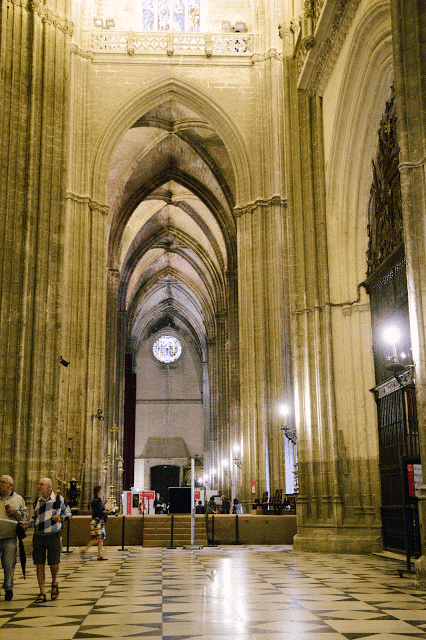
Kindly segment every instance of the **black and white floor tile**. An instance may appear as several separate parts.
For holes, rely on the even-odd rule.
[[[38,592],[35,570],[29,558],[25,581],[19,566],[16,570],[13,601],[5,602],[3,592],[0,599],[0,640],[49,640],[131,638],[137,637],[152,640],[397,640],[426,639],[426,591],[415,590],[414,575],[407,573],[400,577],[397,570],[405,567],[403,563],[379,556],[346,556],[294,553],[291,547],[227,547],[196,549],[147,549],[135,547],[122,551],[116,547],[106,547],[107,562],[97,562],[95,552],[86,560],[81,560],[77,548],[61,557],[59,599],[41,604],[33,603]]]

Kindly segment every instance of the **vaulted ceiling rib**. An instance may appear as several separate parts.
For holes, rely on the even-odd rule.
[[[235,222],[232,211],[235,199],[235,182],[229,155],[220,138],[205,119],[174,101],[169,101],[142,115],[123,136],[113,155],[109,173],[108,195],[110,210],[109,264],[120,271],[119,288],[119,308],[128,312],[129,338],[133,349],[137,350],[140,340],[146,338],[154,328],[171,319],[182,329],[192,335],[203,352],[205,348],[207,334],[214,327],[216,314],[222,311],[226,302],[226,272],[235,268]]]

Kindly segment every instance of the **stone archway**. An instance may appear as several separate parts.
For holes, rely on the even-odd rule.
[[[133,100],[109,126],[97,153],[94,174],[111,176],[103,190],[109,205],[109,276],[107,296],[107,325],[106,400],[109,414],[118,425],[120,451],[124,431],[123,412],[125,357],[131,357],[134,366],[141,346],[161,327],[171,326],[185,337],[198,355],[203,407],[204,451],[194,451],[190,454],[218,456],[217,447],[228,448],[229,431],[238,414],[238,380],[229,378],[229,358],[238,363],[238,335],[237,308],[234,302],[237,295],[237,274],[236,227],[233,211],[237,201],[250,185],[244,146],[228,117],[208,101],[182,83],[169,82],[161,84]],[[119,130],[122,126],[121,138],[113,148],[112,140]],[[110,474],[118,474],[120,460]],[[233,344],[232,352],[226,349],[226,344]]]

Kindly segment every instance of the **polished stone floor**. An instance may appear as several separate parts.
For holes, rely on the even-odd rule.
[[[5,602],[3,591],[0,600],[0,640],[64,640],[74,638],[121,638],[140,637],[146,640],[280,640],[336,640],[349,639],[394,640],[426,638],[426,592],[415,590],[414,575],[405,574],[400,578],[396,569],[405,567],[404,563],[378,556],[345,556],[297,553],[285,546],[261,547],[226,546],[198,549],[157,549],[106,547],[107,562],[96,562],[94,550],[88,560],[82,560],[77,551],[62,555],[60,571],[60,595],[58,600],[39,605],[33,603],[38,592],[34,568],[29,558],[25,582],[17,566],[13,601]]]

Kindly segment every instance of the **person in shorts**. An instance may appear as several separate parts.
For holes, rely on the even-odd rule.
[[[61,531],[64,520],[72,517],[71,511],[63,497],[53,492],[51,479],[43,478],[39,481],[38,488],[39,495],[34,504],[34,514],[27,526],[35,529],[33,540],[33,561],[36,566],[37,577],[40,593],[34,602],[39,603],[46,602],[45,571],[46,557],[52,577],[51,594],[51,599],[55,600],[59,597],[58,575],[62,545],[61,540]]]
[[[110,512],[110,511],[105,508],[105,504],[102,500],[101,495],[101,486],[98,485],[94,487],[94,497],[91,504],[92,515],[91,526],[91,539],[87,544],[85,548],[80,552],[80,556],[84,559],[87,557],[86,555],[89,548],[94,545],[98,546],[97,560],[101,561],[108,559],[102,555],[102,551],[103,543],[106,537],[105,527],[105,523]]]

